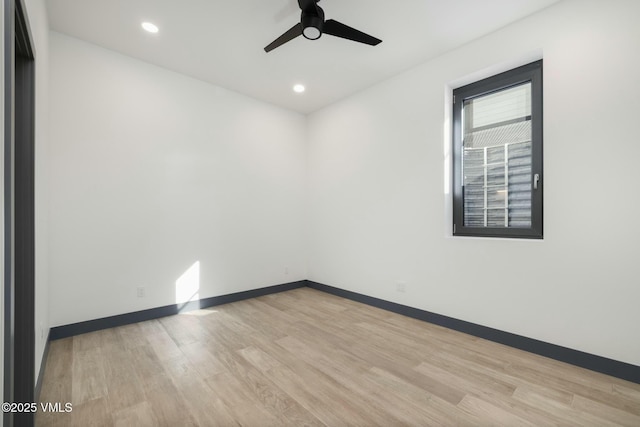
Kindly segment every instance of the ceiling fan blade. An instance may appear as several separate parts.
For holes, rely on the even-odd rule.
[[[301,35],[303,30],[301,23],[298,23],[279,37],[266,47],[264,48],[265,52],[269,52],[274,49],[280,46]]]
[[[383,41],[353,28],[332,19],[324,21],[323,32],[334,36],[370,45],[375,46]]]

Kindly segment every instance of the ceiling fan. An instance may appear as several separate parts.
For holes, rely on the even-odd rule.
[[[350,40],[374,46],[381,43],[381,40],[346,25],[332,19],[325,21],[323,9],[317,5],[319,0],[297,0],[301,11],[301,22],[295,25],[263,49],[268,52],[284,44],[301,35],[310,40],[315,40],[320,38],[323,33]]]

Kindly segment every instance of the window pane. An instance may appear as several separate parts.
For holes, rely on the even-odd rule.
[[[513,87],[477,98],[470,101],[474,106],[473,117],[474,127],[481,127],[511,120],[527,116],[531,116],[531,84],[528,83]]]
[[[464,225],[468,227],[513,228],[531,228],[531,177],[532,173],[531,112],[531,83],[526,83],[465,101],[463,108],[463,145]]]

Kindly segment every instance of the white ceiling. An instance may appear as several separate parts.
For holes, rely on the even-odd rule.
[[[295,0],[47,0],[50,25],[52,29],[163,67],[302,113],[310,113],[354,93],[555,3],[560,0],[324,0],[320,2],[327,19],[334,19],[384,40],[380,45],[373,47],[325,35],[317,41],[310,41],[300,37],[269,53],[264,53],[264,47],[299,21],[300,11]],[[160,29],[159,34],[153,35],[142,30],[140,24],[144,20],[154,22]],[[308,90],[303,94],[295,94],[291,87],[296,83],[304,83]]]

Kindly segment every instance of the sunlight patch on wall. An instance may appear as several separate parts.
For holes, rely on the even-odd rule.
[[[449,195],[451,191],[451,165],[452,161],[451,156],[452,151],[451,138],[452,117],[451,106],[453,102],[452,88],[446,85],[445,90],[445,119],[443,125],[444,147],[443,145],[444,155],[444,194]]]
[[[197,261],[176,280],[175,288],[176,298],[176,303],[186,303],[190,301],[194,301],[199,299],[200,279],[200,262]]]

